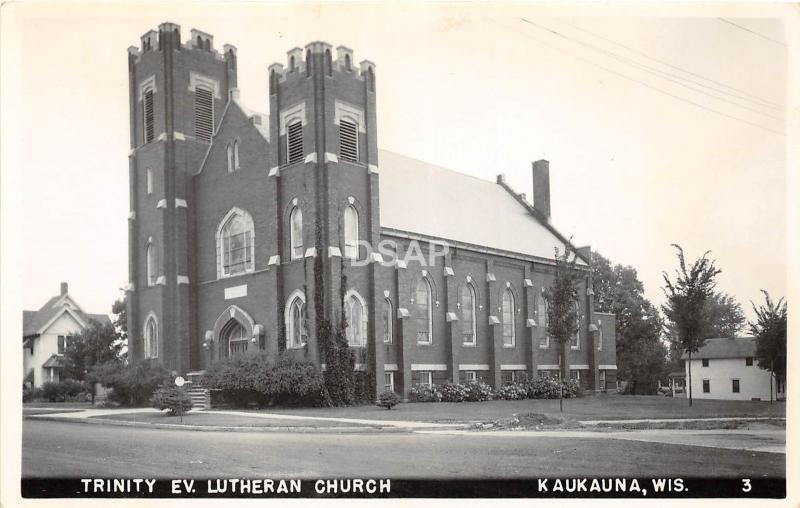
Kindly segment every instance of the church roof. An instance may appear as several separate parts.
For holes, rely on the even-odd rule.
[[[551,226],[545,224],[538,218],[508,190],[499,184],[444,168],[381,149],[379,156],[380,194],[380,219],[381,227],[525,255],[553,260],[556,246],[563,253],[567,240]],[[580,257],[577,264],[586,265]]]
[[[751,357],[755,355],[756,349],[756,343],[754,337],[741,337],[739,338],[717,338],[707,339],[704,346],[697,352],[692,354],[692,359],[735,358]],[[684,353],[681,357],[683,359],[688,359],[688,354]]]

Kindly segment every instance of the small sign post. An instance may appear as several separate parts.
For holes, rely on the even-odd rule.
[[[179,376],[175,378],[174,384],[179,388],[179,420],[182,425],[183,405],[182,407],[183,393],[182,387],[185,383],[184,377]]]

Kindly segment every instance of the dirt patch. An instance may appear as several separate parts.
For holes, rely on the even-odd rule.
[[[785,420],[775,420],[746,421],[748,420],[722,421],[709,420],[707,421],[670,421],[648,422],[626,423],[605,423],[593,425],[586,425],[583,429],[591,431],[648,430],[658,430],[662,429],[679,430],[729,430],[733,429],[744,430],[770,430],[785,429]]]
[[[557,417],[550,415],[538,413],[525,413],[523,414],[516,414],[510,417],[483,422],[473,424],[469,429],[476,430],[552,430],[579,429],[584,427],[579,422],[568,417]]]

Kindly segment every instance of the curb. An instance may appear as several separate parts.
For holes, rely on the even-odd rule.
[[[107,425],[129,427],[152,428],[170,430],[179,430],[205,432],[275,432],[342,434],[365,433],[409,433],[415,429],[401,427],[356,426],[350,427],[293,427],[289,426],[273,427],[256,427],[209,426],[157,423],[149,423],[106,419],[98,417],[84,418],[76,418],[45,415],[26,415],[23,419],[53,421],[97,425]]]

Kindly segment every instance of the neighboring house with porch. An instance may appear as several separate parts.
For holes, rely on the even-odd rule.
[[[61,380],[65,350],[71,337],[79,334],[93,321],[111,324],[108,315],[85,313],[82,309],[68,293],[68,284],[62,281],[59,294],[49,299],[39,310],[33,311],[23,310],[23,360],[24,384],[34,387],[39,387],[49,381],[57,382]]]
[[[770,396],[777,399],[785,398],[785,380],[774,380],[769,371],[759,367],[755,359],[756,343],[754,337],[741,337],[739,338],[716,338],[708,339],[700,350],[692,355],[691,364],[691,375],[692,397],[698,399],[761,400],[770,400]],[[688,356],[685,352],[681,358],[686,364],[686,379],[688,379]]]

